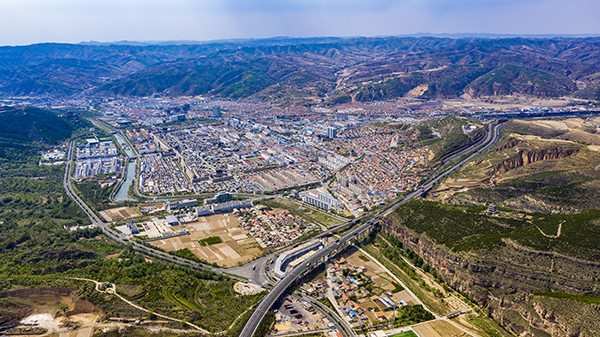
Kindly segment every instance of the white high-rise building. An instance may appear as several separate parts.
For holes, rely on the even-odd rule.
[[[330,139],[336,138],[337,135],[336,128],[332,127],[328,127],[327,130],[327,134],[328,138],[332,138]]]
[[[211,115],[209,116],[212,118],[219,118],[221,117],[221,113],[220,108],[219,106],[213,106]]]

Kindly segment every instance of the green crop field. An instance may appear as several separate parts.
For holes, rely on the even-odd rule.
[[[223,242],[221,238],[218,236],[213,236],[200,240],[199,241],[200,245],[204,246],[221,243]]]

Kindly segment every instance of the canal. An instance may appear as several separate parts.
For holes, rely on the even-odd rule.
[[[123,201],[135,201],[136,199],[129,197],[127,193],[135,177],[136,167],[136,161],[130,161],[127,167],[126,179],[121,185],[117,192],[114,196],[114,200],[118,202]]]

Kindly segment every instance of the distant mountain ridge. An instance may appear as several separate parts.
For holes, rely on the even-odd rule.
[[[194,43],[187,41],[171,44],[120,43],[107,45],[100,43],[66,44],[41,44],[13,47],[0,47],[0,96],[76,95],[147,96],[154,94],[169,96],[194,95],[214,95],[232,98],[255,97],[281,104],[305,104],[381,100],[417,94],[431,98],[452,98],[467,94],[474,97],[514,94],[523,94],[540,97],[554,97],[566,95],[581,95],[592,97],[590,88],[600,85],[600,37],[572,38],[466,38],[406,37],[296,38],[278,37],[258,40],[229,40]]]

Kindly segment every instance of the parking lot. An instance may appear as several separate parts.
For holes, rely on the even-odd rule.
[[[297,299],[289,297],[285,301],[276,303],[273,309],[277,310],[276,314],[276,323],[272,334],[284,334],[293,332],[325,329],[330,328],[328,320],[309,303],[297,300]]]

